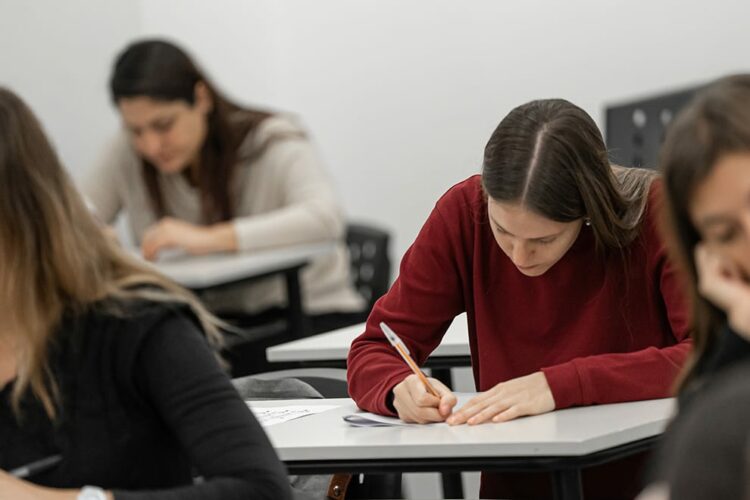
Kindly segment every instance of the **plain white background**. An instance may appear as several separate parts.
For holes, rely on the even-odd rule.
[[[682,0],[512,0],[208,0],[0,0],[0,85],[10,86],[30,103],[46,127],[68,169],[78,179],[91,167],[104,143],[117,130],[118,122],[105,87],[113,57],[128,41],[141,36],[166,36],[184,45],[229,96],[243,103],[294,112],[302,118],[326,161],[349,217],[378,223],[393,233],[392,257],[397,264],[439,196],[453,184],[479,171],[484,144],[501,118],[513,107],[534,98],[564,97],[585,108],[601,126],[604,106],[697,83],[748,68],[750,2],[737,0],[698,2]],[[435,497],[434,487],[415,486],[411,495],[418,498]]]
[[[601,125],[604,105],[704,81],[749,66],[750,32],[741,20],[750,17],[750,2],[725,0],[712,2],[608,0],[526,1],[469,0],[460,2],[443,0],[191,0],[0,0],[0,83],[12,87],[31,103],[50,133],[66,165],[76,177],[82,176],[119,124],[105,89],[112,59],[128,40],[141,36],[167,36],[185,45],[220,87],[238,101],[297,113],[308,127],[326,161],[350,218],[374,221],[394,232],[393,257],[397,263],[439,196],[453,184],[479,170],[484,144],[499,121],[512,107],[538,97],[564,97],[585,108]]]

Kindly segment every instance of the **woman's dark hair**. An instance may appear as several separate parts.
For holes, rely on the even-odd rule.
[[[652,171],[640,169],[628,169],[611,165],[603,139],[595,123],[584,110],[565,100],[557,99],[531,101],[512,110],[496,128],[486,146],[482,174],[482,184],[487,195],[495,201],[519,203],[542,216],[560,222],[568,222],[583,218],[590,219],[597,247],[601,250],[625,248],[635,237],[645,208],[651,182],[656,174]]]
[[[734,153],[750,153],[750,75],[735,75],[721,79],[699,92],[675,120],[668,131],[661,152],[660,163],[665,185],[665,208],[667,239],[674,258],[684,270],[689,280],[693,307],[692,313],[694,349],[691,357],[683,373],[682,388],[691,381],[700,362],[713,347],[718,331],[726,324],[727,318],[725,313],[697,292],[697,272],[693,255],[700,236],[689,215],[688,209],[696,188],[706,179],[722,156]]]
[[[116,59],[110,82],[111,97],[115,103],[124,98],[145,97],[160,101],[183,101],[192,106],[195,100],[196,83],[202,82],[207,89],[213,104],[207,118],[207,136],[201,150],[200,166],[196,181],[201,197],[204,222],[208,224],[232,219],[235,207],[230,186],[234,168],[238,159],[238,148],[249,133],[254,131],[262,121],[271,116],[269,112],[243,108],[223,96],[201,71],[185,52],[173,44],[162,40],[142,40],[129,45]],[[158,217],[168,216],[159,184],[156,167],[146,160],[142,159],[144,181],[154,210]]]

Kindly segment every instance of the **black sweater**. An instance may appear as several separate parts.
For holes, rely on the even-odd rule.
[[[54,424],[49,420],[37,400],[28,394],[22,402],[22,416],[19,422],[10,407],[11,383],[0,392],[0,468],[8,470],[53,454],[62,454],[63,461],[54,468],[30,479],[41,485],[66,489],[94,485],[113,490],[116,500],[179,499],[291,499],[286,473],[262,429],[221,369],[194,319],[186,312],[170,305],[141,303],[138,307],[129,306],[125,315],[115,314],[101,305],[84,314],[66,318],[56,333],[50,351],[50,365],[60,390],[62,407]],[[193,484],[193,474],[201,475],[205,482]]]
[[[694,382],[679,395],[679,407],[681,412],[686,410],[694,398],[705,392],[707,387],[712,387],[714,378],[719,374],[743,362],[750,362],[750,342],[726,325],[720,332],[713,348],[702,359],[695,368]]]
[[[673,493],[680,491],[680,495],[672,498],[698,499],[709,498],[726,498],[726,496],[706,496],[706,488],[717,490],[719,483],[724,488],[734,489],[734,485],[724,480],[723,474],[732,473],[741,463],[719,465],[719,457],[732,457],[740,452],[724,444],[735,439],[737,445],[744,450],[744,441],[736,438],[747,435],[747,424],[736,425],[731,422],[744,419],[750,410],[750,385],[742,381],[750,372],[750,343],[726,325],[720,332],[713,349],[706,354],[695,368],[695,376],[689,387],[681,392],[678,399],[679,413],[666,430],[661,443],[652,459],[646,483],[668,482]],[[737,397],[735,405],[717,404],[737,395],[744,392],[745,396]],[[707,441],[714,444],[713,450],[706,446]],[[712,461],[706,459],[710,453],[714,455]],[[690,449],[702,451],[688,453]],[[706,431],[713,424],[714,430]]]

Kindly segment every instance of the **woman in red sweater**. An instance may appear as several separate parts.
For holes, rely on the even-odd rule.
[[[573,406],[667,397],[690,348],[687,311],[680,289],[681,285],[669,263],[657,226],[660,190],[652,172],[612,166],[597,125],[583,110],[565,100],[536,100],[516,108],[497,126],[486,147],[482,174],[456,184],[440,199],[402,261],[399,276],[390,291],[377,302],[368,319],[366,331],[353,342],[348,359],[349,391],[360,408],[420,423],[446,421],[450,424],[497,422]],[[453,317],[466,311],[474,377],[479,395],[459,411],[452,413],[456,400],[448,388],[432,380],[442,397],[431,396],[386,340],[378,325],[383,320],[398,333],[420,365],[438,345]],[[583,471],[585,498],[632,498],[639,484],[634,467],[612,464]],[[481,498],[540,498],[552,491],[531,475],[483,474]]]

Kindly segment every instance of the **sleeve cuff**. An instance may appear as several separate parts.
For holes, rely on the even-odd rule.
[[[555,409],[561,409],[573,406],[584,404],[582,386],[579,374],[577,368],[573,362],[569,362],[551,367],[542,368],[541,371],[544,373],[555,401]]]
[[[397,373],[385,383],[385,390],[381,397],[378,400],[376,404],[377,407],[375,413],[391,416],[397,416],[397,413],[393,404],[393,397],[392,392],[394,387],[397,385],[412,372],[408,370],[406,371]]]

